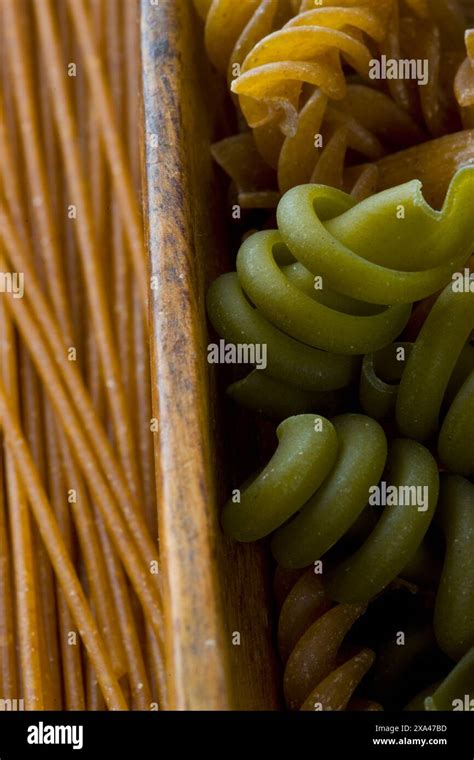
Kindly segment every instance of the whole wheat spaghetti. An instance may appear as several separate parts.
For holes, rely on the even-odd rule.
[[[0,0],[0,256],[3,286],[0,295],[0,425],[2,429],[0,511],[0,700],[24,700],[25,709],[162,709],[166,704],[161,595],[156,527],[147,324],[147,270],[140,210],[138,3],[113,1]]]

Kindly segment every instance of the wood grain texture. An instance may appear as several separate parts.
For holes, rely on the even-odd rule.
[[[141,17],[145,125],[144,144],[145,177],[144,198],[150,268],[158,286],[151,291],[152,371],[154,413],[160,422],[155,439],[160,541],[166,626],[167,673],[170,709],[186,710],[247,709],[277,709],[279,701],[273,646],[274,628],[271,611],[268,552],[265,546],[238,545],[224,538],[218,524],[218,505],[228,491],[232,469],[229,456],[252,446],[253,428],[223,401],[206,359],[208,339],[205,312],[205,294],[208,283],[226,265],[227,255],[220,232],[227,222],[222,197],[210,159],[209,146],[223,101],[222,85],[208,67],[202,45],[202,28],[194,13],[191,0],[142,0]],[[232,646],[233,631],[241,633],[241,646]]]

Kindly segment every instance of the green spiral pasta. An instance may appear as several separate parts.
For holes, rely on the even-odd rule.
[[[474,633],[474,486],[467,478],[474,474],[474,348],[469,344],[474,322],[474,291],[455,285],[474,248],[474,235],[470,209],[474,178],[474,167],[468,166],[455,174],[441,211],[433,211],[422,198],[420,182],[413,181],[358,202],[341,191],[321,185],[303,185],[286,192],[277,209],[278,229],[252,234],[239,249],[235,271],[214,281],[208,295],[208,312],[214,328],[226,342],[264,344],[267,348],[267,364],[229,386],[229,395],[239,403],[282,421],[277,429],[278,447],[267,465],[233,494],[222,511],[223,530],[239,541],[253,541],[269,536],[272,553],[282,571],[302,573],[283,602],[278,631],[279,648],[285,665],[284,692],[289,709],[314,710],[379,709],[379,705],[352,697],[377,655],[369,648],[347,649],[342,642],[353,625],[387,588],[424,588],[428,598],[435,599],[434,621],[423,619],[423,637],[411,636],[410,647],[398,659],[408,665],[427,639],[439,661],[433,681],[447,671],[447,656],[460,662],[443,680],[426,691],[412,704],[427,709],[455,709],[452,701],[474,691],[472,676]],[[446,548],[442,570],[439,553],[438,522],[445,533]],[[427,298],[419,307],[404,334],[414,301]],[[358,404],[354,394],[357,376],[360,380]],[[450,473],[442,476],[441,497],[439,465]],[[440,518],[430,531],[436,509]],[[314,574],[322,571],[324,583]],[[420,312],[425,320],[419,330]]]
[[[386,463],[387,447],[385,435],[379,424],[370,418],[355,414],[347,414],[333,419],[338,442],[338,456],[333,468],[320,489],[316,490],[293,521],[282,527],[275,535],[272,542],[272,550],[277,561],[285,567],[305,567],[328,551],[347,531],[360,515],[368,501],[370,487],[379,481]]]
[[[365,413],[380,421],[386,418],[394,411],[398,392],[398,387],[405,365],[406,359],[411,352],[412,344],[408,343],[395,343],[377,352],[367,354],[363,358],[359,391],[359,400]]]
[[[276,210],[279,229],[255,233],[242,244],[237,257],[237,272],[221,276],[210,287],[207,301],[209,317],[216,331],[229,343],[266,344],[268,360],[264,372],[274,381],[288,387],[289,402],[286,411],[293,413],[312,410],[313,398],[294,392],[330,392],[349,386],[359,369],[361,357],[384,349],[400,335],[409,318],[413,301],[435,293],[465,264],[474,246],[474,236],[468,201],[474,185],[474,167],[464,167],[453,177],[442,211],[435,211],[423,200],[420,182],[415,181],[387,190],[359,203],[343,192],[323,185],[303,185],[286,192]],[[232,392],[247,406],[273,412],[265,389],[272,383],[254,377],[247,383],[233,388]],[[442,440],[449,439],[461,416],[457,406],[453,405],[452,417],[447,420]],[[403,436],[414,437],[402,428]],[[470,396],[470,385],[465,392]]]
[[[272,551],[279,564],[287,568],[304,568],[325,555],[354,525],[368,502],[371,491],[379,482],[384,470],[388,486],[406,494],[426,492],[426,504],[416,501],[387,506],[359,550],[328,573],[326,586],[331,598],[344,603],[365,603],[379,593],[410,563],[420,546],[433,516],[438,497],[439,479],[436,461],[424,446],[412,440],[397,440],[392,443],[388,456],[385,434],[377,421],[359,414],[343,414],[330,421],[311,415],[301,415],[288,418],[278,428],[279,445],[272,459],[257,477],[233,496],[224,507],[222,521],[224,529],[235,538],[242,541],[257,540],[276,530],[272,540]]]
[[[302,507],[311,495],[322,483],[331,469],[336,458],[338,445],[336,432],[333,425],[326,419],[308,414],[289,418],[279,425],[277,432],[279,443],[278,449],[266,467],[248,487],[243,489],[237,502],[230,500],[224,507],[222,521],[225,530],[239,540],[244,541],[256,540],[267,535],[278,527]]]
[[[315,275],[322,275],[329,287],[354,298],[377,304],[407,304],[426,297],[441,288],[455,271],[469,259],[474,243],[470,202],[474,181],[474,167],[465,167],[457,172],[452,181],[442,211],[435,211],[423,199],[420,182],[415,180],[380,193],[356,204],[352,198],[338,190],[318,185],[303,185],[289,190],[280,201],[277,212],[278,225],[283,240],[297,260]]]
[[[388,585],[403,569],[420,545],[433,517],[438,498],[439,486],[438,468],[434,459],[428,450],[416,442],[398,439],[393,442],[390,451],[386,476],[391,485],[406,488],[427,488],[428,502],[424,509],[411,506],[386,506],[375,528],[359,550],[331,572],[327,580],[328,591],[333,598],[339,601],[362,601],[372,597]]]
[[[283,420],[288,417],[311,411],[317,411],[325,415],[337,413],[342,401],[342,394],[332,391],[310,391],[290,385],[275,379],[264,370],[254,370],[244,378],[230,385],[227,391],[228,395],[239,404],[277,420]]]
[[[361,373],[359,392],[359,399],[364,412],[378,420],[382,420],[388,417],[395,411],[400,382],[412,350],[413,343],[394,343],[377,352],[364,356]],[[447,383],[443,394],[443,406],[451,406],[457,397],[457,406],[471,395],[470,382],[466,383],[474,369],[474,348],[467,342],[462,349]],[[464,414],[470,404],[464,406]],[[463,387],[463,394],[458,394]],[[450,429],[446,425],[445,432]],[[432,381],[427,377],[427,383]],[[446,414],[445,420],[449,419]],[[450,418],[454,420],[454,415]]]
[[[452,471],[468,476],[474,474],[474,454],[473,447],[465,444],[470,440],[474,426],[474,365],[471,352],[466,345],[474,324],[474,291],[456,292],[451,283],[444,290],[433,307],[414,345],[401,379],[396,406],[397,423],[402,434],[424,442],[438,432],[442,403],[457,364],[462,360],[464,368],[470,360],[470,368],[447,413],[439,431],[438,450],[443,463]]]
[[[302,344],[278,330],[257,311],[246,298],[235,273],[228,273],[217,279],[211,286],[208,293],[208,314],[216,330],[227,342],[236,343],[240,342],[266,345],[268,349],[268,363],[265,371],[272,377],[308,391],[320,391],[333,390],[347,385],[357,372],[357,361],[352,357],[328,353]]]
[[[457,701],[464,704],[466,697],[469,702],[474,696],[474,647],[471,647],[447,676],[424,701],[424,706],[426,710],[439,710],[446,711],[455,709]]]
[[[257,232],[246,240],[241,247],[237,259],[237,271],[240,283],[250,299],[264,316],[282,331],[305,344],[340,354],[362,354],[385,345],[402,330],[409,316],[410,308],[403,307],[391,307],[371,316],[363,316],[348,314],[329,307],[304,292],[294,285],[278,265],[278,249],[283,247],[279,232]]]
[[[443,464],[452,471],[468,476],[474,474],[474,448],[467,444],[471,439],[474,426],[474,348],[467,342],[474,322],[474,291],[456,292],[451,282],[437,299],[414,344],[406,343],[394,344],[363,358],[359,396],[364,411],[379,420],[386,419],[395,410],[399,429],[402,434],[423,441],[429,441],[438,433],[438,452]]]
[[[474,645],[474,485],[464,478],[454,475],[448,475],[442,482],[439,510],[441,521],[446,537],[446,549],[444,565],[437,594],[434,619],[435,632],[440,648],[457,661]]]

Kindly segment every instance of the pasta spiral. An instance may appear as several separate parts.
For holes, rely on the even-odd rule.
[[[299,102],[303,82],[319,87],[324,94],[331,98],[342,99],[346,93],[346,81],[342,68],[341,57],[346,61],[364,78],[368,80],[371,53],[367,45],[361,39],[361,31],[380,43],[384,38],[390,2],[380,2],[354,7],[354,3],[347,3],[348,7],[326,7],[309,10],[294,17],[281,29],[260,40],[247,56],[242,64],[240,74],[232,83],[232,91],[238,95],[243,113],[250,127],[259,127],[277,118],[284,133],[294,134]]]
[[[207,53],[217,69],[232,76],[229,67],[233,64],[240,64],[260,39],[271,31],[276,18],[277,22],[282,10],[279,6],[279,0],[241,0],[237,3],[233,0],[194,0],[194,4],[199,14],[205,21],[205,38]]]
[[[365,604],[333,604],[320,577],[311,566],[295,580],[291,571],[284,573],[277,567],[279,585],[284,584],[278,623],[278,647],[284,667],[284,695],[290,709],[313,710],[381,710],[382,706],[376,701],[352,696],[354,692],[375,661],[375,653],[369,648],[349,644],[346,638],[354,624],[366,613]],[[409,710],[446,710],[467,709],[463,705],[474,696],[473,664],[472,631],[466,636],[466,614],[472,609],[468,602],[461,607],[461,589],[470,587],[456,582],[455,574],[472,565],[469,553],[456,556],[455,542],[459,539],[463,542],[462,553],[467,547],[473,533],[466,521],[472,520],[473,485],[458,477],[447,476],[442,485],[440,507],[445,528],[452,522],[447,577],[440,583],[435,618],[435,628],[439,642],[446,651],[446,641],[464,637],[464,643],[454,656],[460,662],[438,683],[428,687],[405,708]],[[383,693],[388,699],[395,683],[409,676],[410,668],[417,658],[434,657],[432,626],[409,626],[406,645],[400,648],[391,637],[378,652],[377,661],[368,690],[379,700]]]
[[[280,230],[254,234],[244,242],[237,259],[237,273],[223,276],[210,288],[209,311],[214,326],[226,340],[263,340],[268,346],[268,365],[230,387],[231,396],[252,406],[273,405],[281,412],[292,405],[306,412],[351,381],[363,353],[360,400],[370,417],[351,412],[328,418],[307,413],[288,416],[277,428],[279,444],[269,463],[229,499],[222,512],[223,529],[239,541],[253,541],[272,534],[271,548],[278,565],[293,572],[322,561],[324,590],[310,566],[287,597],[280,616],[279,643],[285,666],[284,691],[289,709],[317,710],[378,709],[377,704],[353,699],[355,689],[374,662],[375,654],[368,647],[338,654],[345,635],[370,603],[400,576],[432,587],[439,582],[434,613],[434,633],[440,650],[459,662],[440,684],[429,688],[415,704],[426,709],[453,709],[453,701],[473,692],[471,673],[474,620],[471,614],[473,508],[473,485],[464,477],[472,474],[472,450],[466,443],[472,433],[474,350],[468,341],[473,327],[474,294],[469,287],[457,288],[458,271],[468,260],[474,244],[468,211],[474,169],[468,166],[455,174],[442,210],[435,213],[422,199],[419,182],[394,188],[359,203],[335,189],[311,184],[287,192],[276,211]],[[387,323],[376,320],[431,294],[430,310],[414,342],[386,342]],[[398,493],[422,490],[428,494],[423,506],[387,502],[380,516],[359,531],[373,489],[385,486]],[[425,573],[431,558],[425,538],[437,509],[447,542],[443,570]],[[388,442],[379,421],[394,417],[401,437]],[[428,448],[437,437],[440,460],[453,473],[440,478],[437,463]],[[419,639],[411,635],[410,650],[435,639],[429,625]],[[314,296],[314,278],[322,277],[324,288]],[[358,548],[348,550],[348,535],[357,536]],[[339,316],[326,322],[324,306]],[[400,334],[407,316],[392,331]],[[396,208],[404,208],[403,219],[397,219]],[[369,343],[380,344],[380,348],[367,352]],[[356,327],[360,318],[366,320],[360,333]]]
[[[474,531],[474,485],[464,478],[456,475],[448,475],[442,480],[439,510],[441,521],[446,537],[446,549],[444,565],[438,590],[435,609],[434,626],[439,646],[451,657],[456,660],[460,660],[474,644],[474,570],[473,553]]]
[[[456,700],[464,702],[466,698],[471,701],[474,696],[474,647],[471,647],[441,683],[428,690],[428,694],[423,701],[425,710],[441,710],[446,711],[454,709]]]
[[[346,604],[332,605],[325,592],[323,584],[311,568],[297,581],[285,599],[280,613],[278,630],[280,651],[285,664],[284,681],[284,694],[289,709],[313,710],[339,710],[349,709],[353,706],[361,709],[361,704],[351,700],[354,691],[373,663],[375,656],[370,649],[364,648],[351,651],[343,646],[343,640],[355,622],[366,610],[365,604]],[[362,709],[371,710],[381,709],[380,705],[367,701]]]
[[[230,500],[224,507],[222,521],[224,529],[235,538],[245,541],[256,540],[276,530],[272,542],[273,554],[281,566],[291,568],[303,568],[324,556],[346,533],[357,520],[368,502],[371,488],[378,483],[386,466],[387,480],[397,488],[425,487],[429,496],[425,509],[386,507],[373,531],[357,552],[328,573],[326,587],[331,598],[344,603],[367,602],[388,585],[408,563],[420,545],[431,521],[437,501],[439,482],[437,466],[429,451],[416,442],[401,439],[393,442],[387,455],[387,443],[382,428],[371,418],[351,413],[337,416],[331,421],[311,415],[301,415],[287,419],[278,428],[279,445],[272,459],[259,475],[239,492],[239,498]]]
[[[474,323],[474,291],[457,292],[452,281],[440,294],[430,312],[414,344],[398,344],[364,358],[360,391],[361,402],[365,411],[378,419],[384,418],[395,408],[398,427],[402,435],[421,441],[430,440],[434,435],[438,435],[438,453],[443,464],[452,472],[467,476],[474,474],[474,457],[471,446],[465,446],[474,427],[474,350],[468,342]],[[383,365],[392,382],[385,382],[375,372],[375,363]],[[394,361],[394,354],[402,346],[406,352],[405,362]],[[399,386],[393,381],[398,371]]]
[[[448,285],[438,299],[422,329],[412,351],[401,380],[397,401],[397,422],[402,433],[418,440],[424,440],[437,431],[440,409],[450,378],[468,339],[474,323],[474,292],[454,292],[452,285]],[[438,440],[438,451],[443,462],[451,471],[471,476],[474,472],[474,459],[472,450],[464,444],[473,428],[474,418],[474,369],[473,365],[462,383],[442,423]],[[421,382],[424,386],[423,395],[420,390]]]
[[[222,526],[229,535],[244,542],[270,537],[271,550],[286,584],[278,625],[278,643],[284,666],[284,695],[290,710],[382,709],[379,703],[357,697],[357,689],[377,658],[369,689],[387,707],[404,704],[408,690],[394,699],[389,690],[417,661],[420,689],[425,686],[423,665],[432,657],[431,684],[405,709],[452,710],[457,702],[474,694],[474,565],[472,558],[474,523],[474,455],[471,442],[474,425],[474,294],[468,264],[474,248],[471,213],[474,170],[474,39],[458,0],[250,0],[239,4],[217,0],[195,0],[206,25],[206,45],[212,61],[227,77],[238,111],[239,132],[212,145],[213,157],[232,179],[241,208],[276,208],[277,228],[251,234],[239,248],[235,270],[212,283],[207,302],[210,321],[224,343],[266,346],[266,362],[229,386],[228,393],[237,402],[277,420],[278,445],[271,459],[236,491],[222,509]],[[397,622],[396,636],[380,619],[398,593],[415,596],[414,615]],[[372,76],[374,63],[387,59],[397,64],[399,73],[410,61],[426,65],[426,81],[419,75]],[[371,634],[374,619],[384,645]],[[444,564],[438,554],[444,533]]]
[[[474,126],[474,29],[468,29],[465,34],[465,39],[467,55],[457,72],[454,86],[457,100],[462,110],[463,123],[466,128],[470,128]]]
[[[217,332],[227,341],[265,344],[268,348],[267,368],[230,392],[247,399],[247,404],[257,406],[272,380],[285,385],[308,392],[334,391],[349,384],[358,370],[358,356],[383,348],[401,333],[409,317],[412,303],[437,291],[468,259],[473,245],[471,224],[466,208],[474,177],[474,169],[467,167],[457,173],[452,182],[442,212],[434,212],[423,200],[419,183],[414,182],[386,191],[358,204],[345,193],[325,186],[307,185],[292,189],[280,201],[277,216],[279,230],[256,233],[244,241],[237,258],[237,273],[223,275],[211,285],[208,296],[208,313]],[[295,406],[301,406],[306,400],[295,392]],[[404,210],[402,219],[396,217],[399,208]]]
[[[211,58],[221,70],[223,59],[228,64],[229,80],[246,121],[253,130],[222,140],[213,147],[213,156],[236,183],[241,207],[266,207],[276,205],[280,193],[305,182],[319,182],[350,191],[359,200],[383,188],[384,163],[378,164],[395,146],[398,151],[426,141],[427,133],[435,137],[473,126],[472,107],[473,78],[470,33],[465,36],[468,56],[462,65],[465,19],[457,2],[401,3],[396,0],[326,0],[316,9],[313,2],[296,3],[244,2],[231,12],[225,0],[215,0],[200,11],[206,18],[206,45]],[[418,60],[426,62],[429,78],[423,86],[400,77],[376,84],[368,78],[369,67],[379,55],[391,60]],[[353,177],[345,172],[347,151],[354,151],[370,162],[354,168]],[[350,79],[341,63],[349,64],[357,74]],[[319,134],[323,143],[314,142]],[[277,171],[274,179],[269,168]],[[233,48],[236,35],[240,40]],[[394,184],[404,181],[399,176]]]

